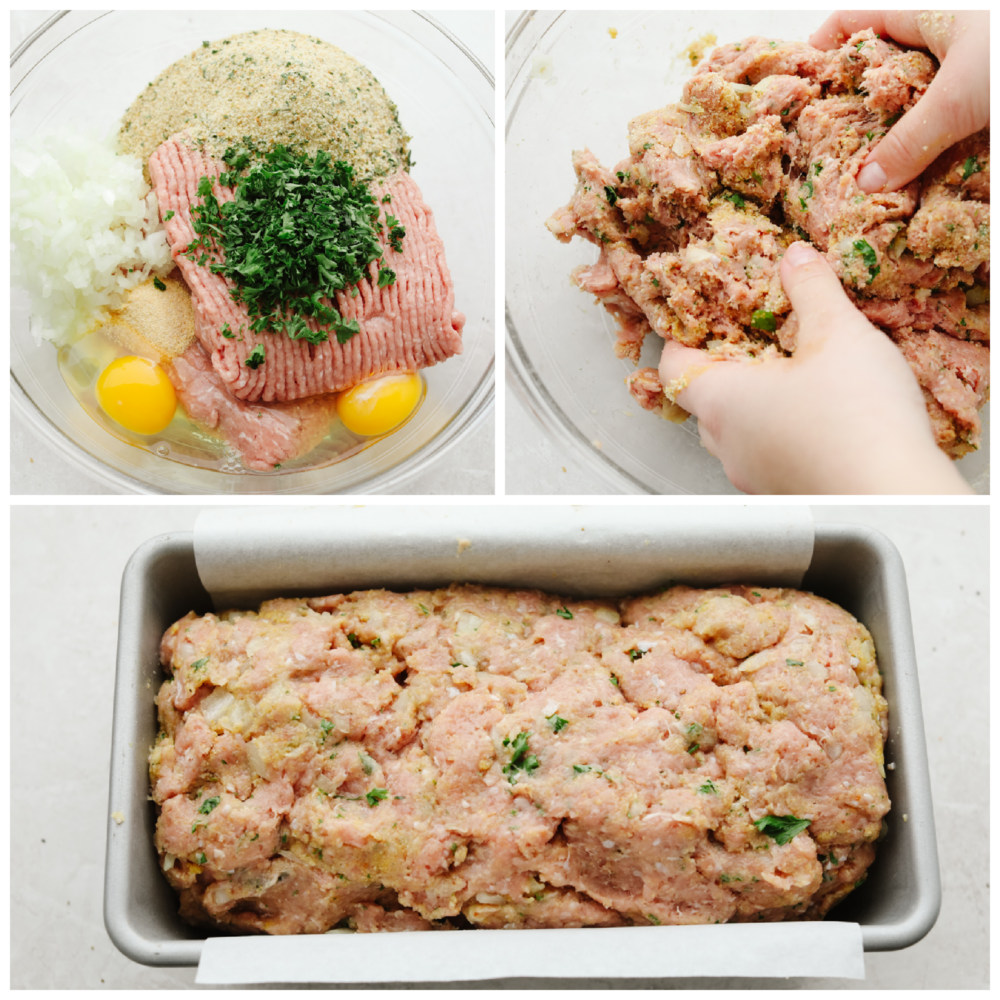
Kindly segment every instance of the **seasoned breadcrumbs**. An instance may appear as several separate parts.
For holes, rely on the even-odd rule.
[[[396,107],[370,71],[350,55],[319,39],[286,30],[262,30],[238,35],[216,42],[205,42],[190,55],[174,63],[146,88],[125,114],[119,134],[119,152],[137,155],[145,165],[155,149],[171,135],[185,130],[214,157],[220,157],[229,146],[239,146],[245,136],[251,137],[261,153],[281,144],[297,153],[323,151],[354,166],[357,178],[366,180],[395,172],[401,166],[409,167],[408,139],[399,122]]]

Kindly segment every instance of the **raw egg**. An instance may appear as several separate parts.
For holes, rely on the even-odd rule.
[[[378,436],[386,433],[400,424],[413,412],[421,398],[422,386],[420,376],[415,373],[409,372],[383,376],[360,383],[339,394],[336,404],[337,413],[345,427],[353,433],[363,436]]]
[[[170,423],[176,410],[176,396],[174,388],[163,369],[153,361],[137,356],[127,356],[115,360],[104,369],[96,382],[96,396],[103,410],[122,427],[139,434],[148,435],[162,432]]]

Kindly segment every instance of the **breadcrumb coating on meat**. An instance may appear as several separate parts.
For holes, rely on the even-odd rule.
[[[808,240],[822,252],[856,304],[898,342],[901,328],[913,328],[925,342],[904,353],[918,375],[931,364],[935,331],[972,344],[960,369],[944,358],[952,377],[939,392],[921,379],[938,446],[955,459],[979,447],[981,428],[978,412],[988,398],[989,136],[988,128],[948,149],[921,177],[895,192],[867,194],[856,179],[869,155],[901,116],[916,107],[937,72],[937,62],[925,52],[900,48],[866,28],[829,53],[802,43],[755,37],[715,48],[685,84],[680,102],[636,116],[628,124],[629,156],[608,171],[588,149],[572,154],[577,183],[572,199],[545,222],[563,243],[578,235],[600,247],[599,261],[573,271],[574,283],[596,296],[618,325],[615,355],[639,363],[644,338],[650,331],[720,358],[757,361],[794,354],[798,322],[779,280],[780,259],[794,240]],[[645,371],[625,381],[640,407],[661,414],[671,398]],[[943,300],[959,289],[968,301]]]

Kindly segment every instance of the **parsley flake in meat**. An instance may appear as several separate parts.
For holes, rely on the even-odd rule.
[[[795,836],[803,831],[813,822],[807,819],[800,819],[792,815],[780,816],[768,815],[754,821],[754,826],[761,832],[772,838],[779,845],[784,845],[790,842]]]

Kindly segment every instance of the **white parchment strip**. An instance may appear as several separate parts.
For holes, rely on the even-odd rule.
[[[693,977],[700,976],[865,978],[861,930],[857,924],[834,922],[788,922],[784,923],[575,929],[436,931],[383,934],[335,934],[278,938],[244,937],[209,938],[205,944],[195,981],[200,984],[310,983],[374,983],[461,981],[515,977],[604,978]]]
[[[811,560],[814,535],[812,516],[806,506],[702,507],[670,506],[352,506],[329,504],[314,507],[214,508],[201,512],[195,526],[195,553],[199,575],[218,608],[252,607],[262,599],[278,596],[320,595],[368,588],[405,589],[439,587],[455,582],[536,588],[576,597],[622,596],[659,588],[673,581],[699,585],[722,583],[798,586]]]

